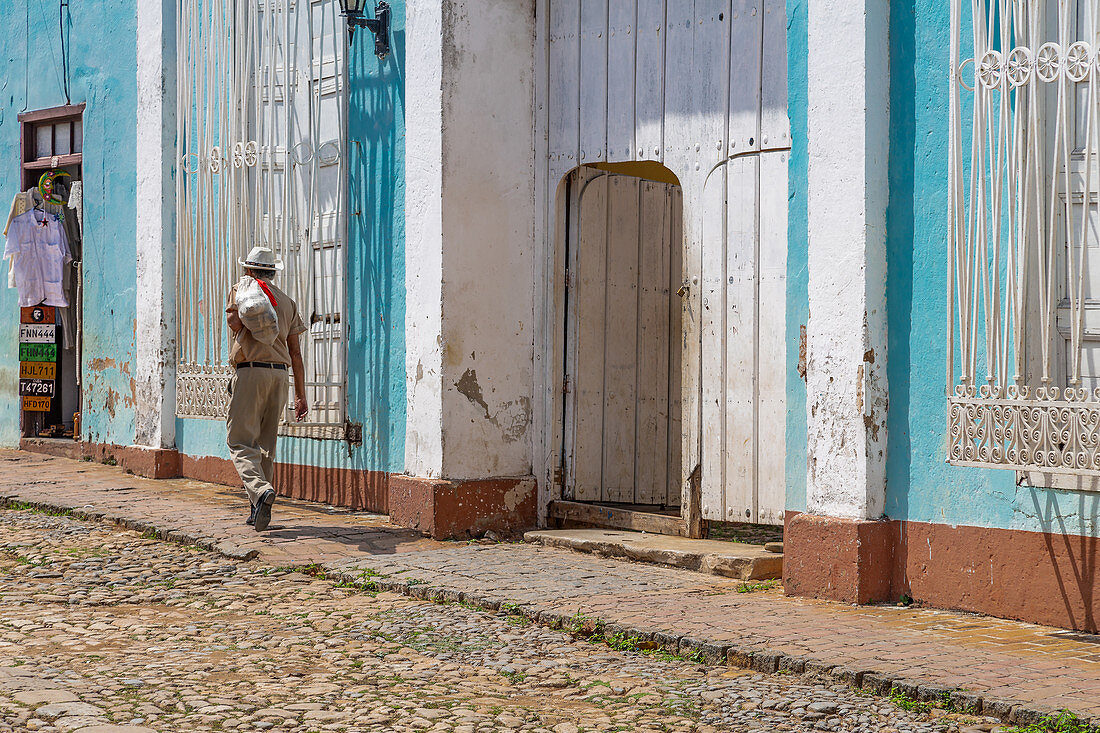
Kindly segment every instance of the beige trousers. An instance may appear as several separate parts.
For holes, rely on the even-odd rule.
[[[288,399],[289,379],[288,371],[261,367],[249,367],[237,370],[230,383],[231,392],[227,422],[227,441],[233,462],[253,506],[265,492],[273,489],[275,449],[279,425]]]

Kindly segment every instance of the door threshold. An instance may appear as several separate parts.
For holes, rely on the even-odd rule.
[[[782,576],[783,555],[756,545],[701,539],[693,539],[633,531],[585,528],[580,529],[538,530],[525,533],[524,538],[526,542],[633,561],[650,563],[727,577],[743,581],[777,579]]]
[[[561,500],[549,502],[549,518],[565,522],[577,522],[596,527],[631,530],[666,535],[685,537],[689,536],[686,522],[679,516],[644,512],[609,506]]]
[[[68,438],[22,437],[19,443],[19,448],[24,451],[78,460],[82,459],[82,441]]]

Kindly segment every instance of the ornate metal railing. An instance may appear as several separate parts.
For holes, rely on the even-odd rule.
[[[1011,387],[1004,391],[995,387],[984,386],[980,389],[957,387],[950,401],[950,426],[948,456],[950,462],[959,465],[1006,468],[1024,471],[1033,470],[1055,473],[1074,473],[1100,476],[1100,390]]]
[[[948,461],[954,464],[1078,474],[1100,473],[1097,428],[1100,418],[1100,331],[1091,319],[1100,313],[1100,219],[1096,207],[1100,187],[1100,45],[1100,0],[951,0],[950,144],[949,149],[949,264]]]

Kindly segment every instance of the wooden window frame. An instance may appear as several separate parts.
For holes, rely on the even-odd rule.
[[[22,177],[21,191],[33,184],[32,178],[41,171],[69,166],[82,165],[83,143],[80,152],[53,156],[35,157],[36,136],[32,129],[43,124],[54,125],[65,122],[83,122],[83,114],[86,107],[84,103],[72,105],[66,105],[21,113],[17,116],[20,126],[20,161]],[[73,127],[70,127],[70,150],[74,148]]]

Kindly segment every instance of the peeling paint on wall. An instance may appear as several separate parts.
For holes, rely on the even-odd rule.
[[[508,443],[518,441],[526,435],[531,423],[532,411],[530,398],[525,397],[505,402],[491,410],[483,395],[475,370],[467,369],[455,386],[459,393],[463,395],[472,403],[481,408],[487,421],[500,430],[501,438]]]
[[[480,386],[477,381],[476,371],[472,369],[467,369],[463,374],[459,381],[455,385],[459,392],[465,396],[472,402],[482,407],[485,411],[486,417],[489,418],[489,411],[488,406],[484,399]]]
[[[534,232],[535,204],[533,77],[534,55],[534,2],[475,4],[466,0],[446,0],[436,4],[417,4],[409,16],[409,39],[419,52],[409,60],[408,181],[411,202],[408,211],[406,323],[410,385],[405,470],[413,475],[462,480],[529,474],[532,469],[530,434],[533,392]]]
[[[888,7],[871,0],[823,0],[807,3],[807,61],[799,73],[806,81],[808,114],[805,147],[794,152],[806,161],[808,267],[807,310],[807,443],[808,471],[805,508],[824,515],[852,519],[873,519],[882,514],[885,495],[886,385],[886,214],[888,202],[885,161],[889,158],[889,109],[880,102],[889,92]],[[837,62],[857,71],[839,77],[829,71]],[[835,145],[835,130],[848,130],[846,146]]]
[[[130,445],[134,437],[133,398],[128,376],[117,367],[130,361],[134,353],[135,265],[136,172],[138,156],[136,141],[136,0],[116,0],[112,2],[69,3],[65,23],[71,23],[69,93],[72,104],[86,103],[83,119],[84,241],[83,267],[84,273],[84,413],[81,420],[84,434],[108,443]],[[0,4],[0,27],[21,29],[4,40],[10,69],[59,69],[56,56],[57,14],[40,13],[34,0],[8,0]],[[2,81],[5,114],[0,115],[0,150],[11,174],[0,177],[0,201],[11,201],[19,184],[17,171],[19,131],[16,111],[43,109],[67,104],[60,73],[38,74],[29,87],[14,83],[14,73]],[[0,399],[0,444],[17,445],[19,416],[15,385],[2,382],[0,388],[8,399]],[[18,317],[14,289],[0,288],[0,323],[14,323]],[[16,331],[0,329],[0,363],[16,364]],[[111,63],[104,64],[103,48],[111,48]]]

